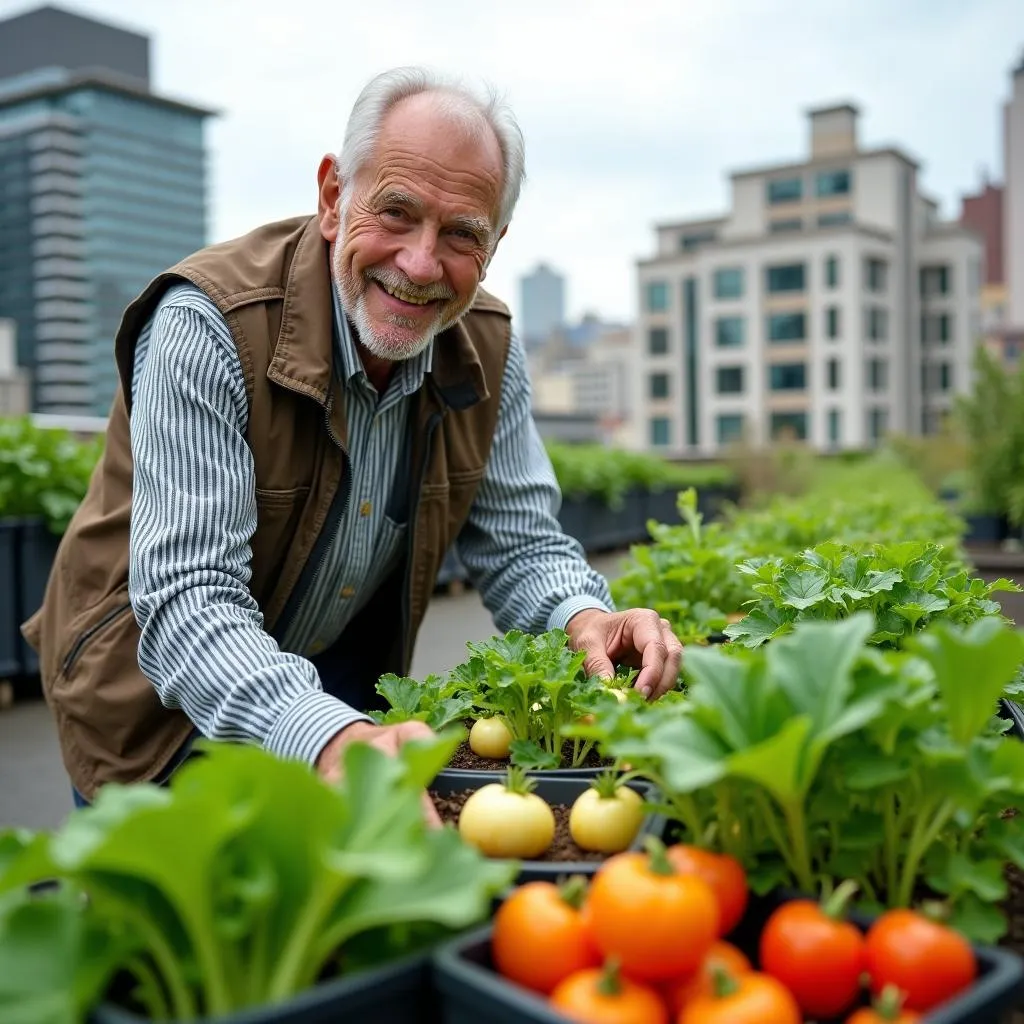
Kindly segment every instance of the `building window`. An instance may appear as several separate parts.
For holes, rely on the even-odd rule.
[[[825,266],[825,271],[826,287],[830,288],[836,288],[839,284],[839,261],[837,256],[830,256],[826,259]]]
[[[952,285],[951,276],[952,278],[951,268],[947,265],[923,266],[920,271],[920,290],[922,297],[929,297],[942,296],[950,294]]]
[[[771,391],[781,391],[804,390],[806,386],[806,364],[802,363],[776,364],[770,366],[769,386]]]
[[[834,446],[841,444],[841,410],[837,409],[830,409],[828,412],[828,440],[829,444]]]
[[[669,378],[668,373],[652,373],[649,378],[649,397],[652,399],[664,399],[669,397]]]
[[[719,444],[727,444],[742,441],[744,426],[744,418],[742,414],[722,414],[717,417],[716,427],[717,431],[717,439]]]
[[[648,334],[648,350],[650,355],[660,355],[667,354],[669,350],[668,335],[668,329],[659,327],[649,329]]]
[[[647,310],[651,312],[662,312],[668,310],[668,284],[664,281],[651,281],[646,284],[645,295],[645,305]]]
[[[791,292],[803,292],[806,286],[805,281],[805,265],[801,263],[782,265],[767,268],[767,291],[772,294]]]
[[[777,412],[770,415],[770,435],[773,440],[806,440],[808,433],[808,417],[806,412]]]
[[[838,307],[831,306],[826,309],[825,324],[825,331],[827,339],[835,339],[839,337],[840,327],[840,311]]]
[[[865,261],[865,286],[867,290],[876,293],[885,293],[887,286],[887,274],[888,266],[885,260],[870,258]]]
[[[769,228],[770,233],[778,233],[797,232],[803,230],[803,221],[799,218],[789,218],[785,219],[770,221]]]
[[[768,334],[770,342],[779,342],[800,341],[806,339],[806,314],[802,312],[771,314],[768,318]]]
[[[742,366],[724,366],[716,369],[716,388],[718,394],[727,394],[742,393],[744,389],[744,370]]]
[[[888,339],[888,311],[881,307],[868,307],[865,311],[865,331],[869,340],[884,341]]]
[[[947,392],[953,389],[953,367],[950,363],[944,362],[939,364],[939,382],[938,389],[942,392]]]
[[[839,389],[841,385],[841,379],[840,360],[833,358],[828,361],[827,367],[828,389],[834,391]]]
[[[738,298],[742,297],[744,290],[744,272],[742,268],[722,268],[714,271],[713,288],[715,298],[722,299]]]
[[[818,197],[826,197],[849,194],[851,187],[851,176],[848,169],[836,170],[819,172],[816,177],[816,193]]]
[[[852,214],[844,211],[821,214],[817,217],[817,224],[819,228],[824,228],[847,225],[852,222]]]
[[[867,367],[868,389],[875,392],[879,392],[886,391],[888,387],[888,364],[886,360],[874,358],[868,361]]]
[[[767,184],[767,197],[770,204],[786,203],[801,200],[803,191],[803,183],[800,177],[770,180]]]
[[[694,251],[705,244],[716,240],[716,233],[712,230],[693,234],[683,235],[680,240],[680,249],[685,252],[690,252]]]
[[[715,320],[715,332],[716,346],[724,348],[743,347],[745,339],[745,320],[741,317],[722,317]]]
[[[871,408],[868,414],[868,429],[869,439],[874,442],[878,441],[885,435],[888,425],[888,410],[883,408]]]
[[[657,447],[668,446],[671,442],[671,421],[666,417],[654,417],[649,420],[650,428],[650,439],[651,445]]]
[[[921,317],[921,342],[926,345],[939,343],[944,344],[950,340],[952,332],[950,314],[943,313],[941,314],[926,314]]]

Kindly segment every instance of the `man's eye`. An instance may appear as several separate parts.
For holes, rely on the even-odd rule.
[[[475,244],[479,244],[479,238],[473,231],[466,229],[455,229],[453,233],[458,238]]]
[[[404,217],[404,211],[399,208],[393,207],[387,207],[381,211],[383,216],[395,219],[400,219]]]

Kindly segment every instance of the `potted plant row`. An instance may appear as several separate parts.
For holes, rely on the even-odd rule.
[[[63,430],[36,427],[28,417],[0,420],[0,579],[4,580],[4,593],[0,594],[0,676],[31,676],[39,670],[36,654],[20,636],[20,625],[40,606],[61,535],[85,494],[93,470],[101,452],[102,438],[82,442]]]
[[[150,784],[104,786],[91,807],[75,810],[55,833],[0,832],[0,1019],[11,1024],[133,1024],[139,1020],[212,1021],[234,1024],[305,1024],[370,1020],[394,1024],[433,1019],[428,951],[439,939],[486,919],[493,901],[516,876],[516,864],[486,858],[452,830],[428,828],[422,812],[422,791],[451,753],[458,736],[408,743],[395,758],[360,743],[345,751],[342,782],[330,787],[303,764],[281,760],[252,746],[206,743],[164,789]]]

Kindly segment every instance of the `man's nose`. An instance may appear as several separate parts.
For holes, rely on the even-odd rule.
[[[437,237],[435,232],[423,226],[407,243],[397,255],[396,265],[414,284],[427,285],[435,283],[443,277],[443,269],[437,253]]]

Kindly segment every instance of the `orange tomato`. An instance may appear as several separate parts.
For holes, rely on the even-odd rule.
[[[717,938],[719,919],[718,903],[711,888],[701,878],[676,873],[666,859],[664,847],[652,839],[648,844],[649,853],[629,852],[610,857],[594,876],[588,897],[587,923],[594,943],[605,957],[617,959],[627,976],[643,981],[664,981],[696,970]]]
[[[682,874],[691,874],[701,878],[712,888],[719,903],[721,919],[720,924],[720,938],[728,935],[742,918],[747,906],[749,892],[744,869],[736,859],[726,854],[719,854],[690,845],[676,844],[667,848],[667,856],[676,871]]]
[[[547,996],[565,977],[600,963],[600,957],[590,940],[582,915],[577,907],[585,892],[585,882],[580,878],[560,887],[548,882],[536,881],[518,887],[502,904],[494,917],[491,947],[494,964],[503,977]]]
[[[715,991],[692,1000],[684,1009],[678,1020],[678,1024],[802,1024],[802,1016],[794,998],[782,983],[768,975],[754,972],[733,977],[726,972],[716,973]]]
[[[561,982],[551,995],[551,1006],[567,1017],[582,1024],[669,1024],[668,1014],[657,994],[645,986],[621,977],[615,968],[596,969],[592,968],[577,972]]]
[[[662,995],[674,1020],[693,999],[713,993],[716,969],[724,968],[734,977],[752,972],[753,968],[749,960],[744,953],[732,944],[719,940],[714,943],[696,972],[676,980],[672,980],[661,986]]]
[[[904,996],[900,990],[893,986],[888,986],[882,992],[872,1007],[863,1007],[857,1010],[847,1019],[846,1024],[918,1024],[922,1016],[914,1010],[903,1009]]]
[[[926,1012],[969,987],[976,977],[977,968],[972,947],[959,933],[912,910],[897,909],[888,911],[877,918],[867,932],[866,941],[867,966],[873,992],[880,992],[887,986],[895,987],[905,995],[905,1005],[912,1010]]]

